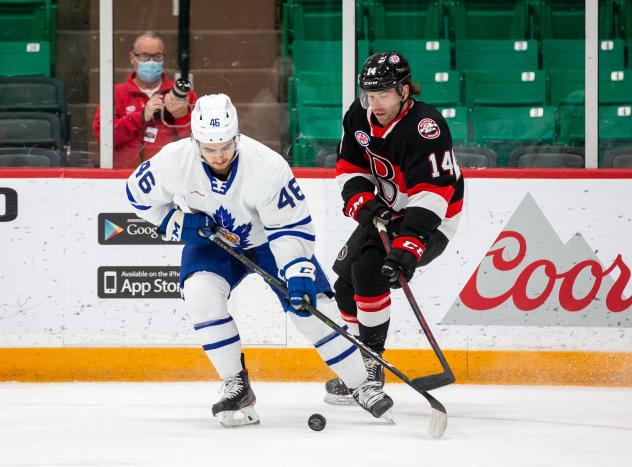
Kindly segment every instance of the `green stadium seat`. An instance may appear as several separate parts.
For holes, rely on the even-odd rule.
[[[452,138],[452,142],[453,146],[466,146],[469,141],[468,116],[468,109],[465,107],[456,106],[454,107],[437,107],[445,119],[449,127]]]
[[[609,75],[601,75],[599,83],[599,104],[632,104],[632,70],[629,69],[624,71],[611,71]]]
[[[544,106],[546,99],[546,83],[544,71],[509,71],[487,72],[472,71],[464,73],[465,93],[465,105],[472,107],[478,105],[535,105]]]
[[[488,148],[474,147],[454,147],[453,151],[458,161],[459,167],[477,168],[497,167],[497,154],[492,150]]]
[[[503,1],[499,0],[459,0],[448,2],[450,33],[449,37],[456,40],[465,39],[526,39],[528,26],[528,8],[526,0]]]
[[[342,110],[340,105],[327,107],[319,106],[305,106],[297,108],[297,134],[294,139],[293,150],[293,163],[297,166],[314,166],[316,163],[316,156],[320,149],[330,149],[340,140],[342,133]]]
[[[558,143],[564,145],[574,145],[581,146],[584,144],[585,136],[585,108],[583,104],[581,105],[561,105],[559,109],[559,128]]]
[[[449,71],[451,68],[451,61],[450,42],[446,40],[391,40],[381,39],[373,41],[372,48],[373,52],[379,52],[396,50],[402,53],[409,61],[413,78],[414,80],[421,72],[434,71]]]
[[[2,112],[0,115],[0,143],[2,146],[23,147],[43,147],[61,149],[62,145],[62,136],[60,123],[58,117],[50,113],[38,112]]]
[[[474,140],[477,145],[488,147],[496,151],[499,157],[499,166],[506,166],[509,152],[518,146],[542,144],[549,144],[554,141],[555,131],[555,110],[551,107],[488,107],[483,106],[474,108],[472,121]]]
[[[632,147],[619,147],[612,149],[605,151],[604,162],[603,167],[614,168],[632,168]]]
[[[632,103],[625,105],[599,105],[599,133],[600,143],[608,140],[613,142],[620,141],[632,141]]]
[[[420,100],[425,102],[434,106],[457,106],[461,104],[459,74],[455,71],[446,71],[442,72],[422,72],[417,74],[413,74],[413,81],[419,84],[421,91]]]
[[[366,0],[364,4],[368,35],[368,39],[402,39],[406,40],[417,39],[439,39],[445,37],[444,28],[442,0],[422,2],[411,0]]]
[[[298,41],[340,41],[342,37],[342,0],[288,0],[282,6],[283,54],[293,53],[293,42]],[[356,4],[356,37],[363,39],[365,35],[364,19],[362,14],[361,3],[359,0]]]
[[[585,152],[583,148],[562,146],[552,146],[545,145],[541,146],[531,146],[518,148],[512,151],[509,157],[508,163],[508,167],[529,168],[583,168],[585,165]]]
[[[0,61],[11,60],[11,63],[0,67],[0,75],[8,76],[23,75],[29,74],[49,76],[51,72],[50,68],[55,65],[57,10],[59,6],[51,0],[0,0],[0,44],[5,43],[10,45],[0,48]],[[35,66],[33,62],[39,62],[43,54],[47,54],[48,68],[45,72],[39,71],[41,66]],[[15,63],[18,71],[6,73],[4,69]],[[20,66],[21,59],[27,62],[24,66]],[[34,68],[33,74],[27,72]]]
[[[557,108],[564,104],[577,105],[583,105],[585,97],[584,89],[585,87],[585,75],[583,71],[567,70],[558,70],[554,69],[549,72],[550,94],[550,99],[551,105]]]
[[[584,71],[585,67],[585,44],[584,40],[571,40],[547,39],[542,42],[543,68],[546,70],[561,69],[566,70],[579,70]],[[615,70],[622,70],[624,67],[625,55],[624,50],[625,48],[623,40],[618,39],[612,40],[604,40],[600,41],[599,60],[599,68],[604,71]]]
[[[456,40],[456,68],[461,71],[499,71],[504,70],[533,71],[538,69],[538,45],[536,41],[529,40]]]
[[[615,105],[599,105],[599,121],[598,119],[600,154],[603,150],[618,146],[624,143],[632,142],[632,102],[631,104]],[[559,139],[561,143],[568,144],[583,145],[585,138],[585,111],[583,106],[562,106],[560,109],[560,132]]]
[[[63,82],[59,78],[43,77],[0,77],[0,112],[16,112],[29,111],[54,113],[60,120],[64,142],[68,142],[70,129],[69,115],[65,95]]]
[[[0,167],[60,167],[62,159],[59,152],[56,150],[44,148],[36,148],[0,147]]]
[[[0,42],[0,76],[50,76],[52,66],[50,52],[50,42]]]
[[[550,73],[551,99],[551,106],[558,107],[565,105],[583,105],[585,100],[585,76],[583,71],[553,70]],[[632,70],[622,70],[620,71],[601,72],[599,76],[599,104],[626,104],[632,102]]]
[[[535,27],[535,37],[542,40],[547,39],[583,39],[585,35],[585,0],[530,0],[533,11],[533,19]],[[613,37],[613,9],[611,0],[599,0],[599,36],[608,39]]]
[[[324,72],[299,72],[295,77],[295,84],[297,100],[296,104],[300,107],[307,106],[333,106],[342,104],[342,75]]]
[[[304,41],[300,40],[295,42],[292,55],[292,62],[294,69],[294,74],[306,71],[329,72],[340,74],[342,73],[342,41]],[[358,68],[360,69],[369,54],[368,40],[358,40],[357,51]]]

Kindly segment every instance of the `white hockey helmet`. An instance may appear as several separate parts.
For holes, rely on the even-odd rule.
[[[231,140],[237,136],[239,132],[238,127],[238,119],[237,112],[229,97],[224,94],[213,94],[200,97],[197,101],[191,115],[191,125],[192,135],[194,139],[202,143],[219,143]]]

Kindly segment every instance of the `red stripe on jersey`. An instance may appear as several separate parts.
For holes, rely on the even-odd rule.
[[[382,138],[384,134],[406,115],[412,106],[412,101],[407,101],[407,106],[398,114],[399,115],[384,127],[374,124],[371,117],[373,115],[372,112],[369,116],[369,122],[371,130],[371,135],[377,137]]]
[[[414,255],[417,259],[418,262],[426,248],[419,238],[412,236],[399,236],[394,239],[392,243],[393,248],[401,249],[410,253]]]
[[[418,193],[423,192],[431,192],[436,194],[442,197],[449,203],[454,193],[455,189],[453,186],[439,186],[427,183],[420,183],[415,185],[408,190],[407,194],[409,198]]]
[[[369,168],[363,168],[355,165],[340,157],[336,164],[335,172],[336,176],[343,174],[351,174],[355,173],[370,174],[371,172]]]
[[[461,200],[456,201],[448,206],[446,213],[446,218],[451,218],[461,212],[463,203],[463,199],[459,199]]]

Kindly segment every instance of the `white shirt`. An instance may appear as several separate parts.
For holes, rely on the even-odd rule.
[[[137,215],[159,226],[172,208],[177,207],[186,213],[204,213],[212,217],[218,228],[218,233],[234,245],[244,249],[254,248],[268,242],[280,270],[290,262],[299,258],[311,259],[314,247],[315,231],[305,198],[297,184],[289,166],[282,156],[253,139],[241,134],[237,148],[238,155],[232,164],[231,171],[226,182],[215,177],[208,166],[202,162],[197,143],[191,138],[182,139],[164,146],[154,157],[143,163],[132,173],[127,182],[127,192],[128,198]]]

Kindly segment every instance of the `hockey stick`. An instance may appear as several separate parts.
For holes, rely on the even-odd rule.
[[[398,278],[403,291],[421,327],[444,371],[441,373],[415,378],[412,381],[413,385],[420,390],[427,391],[448,385],[455,382],[455,377],[450,367],[432,333],[417,303],[406,279],[402,273]],[[391,245],[386,226],[383,222],[376,218],[374,223],[379,233],[382,242],[387,253],[391,252]]]
[[[436,399],[425,391],[417,387],[408,377],[395,367],[385,360],[379,355],[341,327],[331,319],[311,305],[307,304],[303,307],[332,329],[372,358],[381,364],[401,380],[421,394],[430,403],[432,410],[428,431],[431,437],[436,438],[442,437],[445,432],[447,425],[447,415],[445,407]],[[264,279],[263,280],[287,297],[288,290],[281,281],[264,270],[254,262],[234,249],[217,235],[209,237],[213,243],[225,251],[252,271],[256,273]]]

